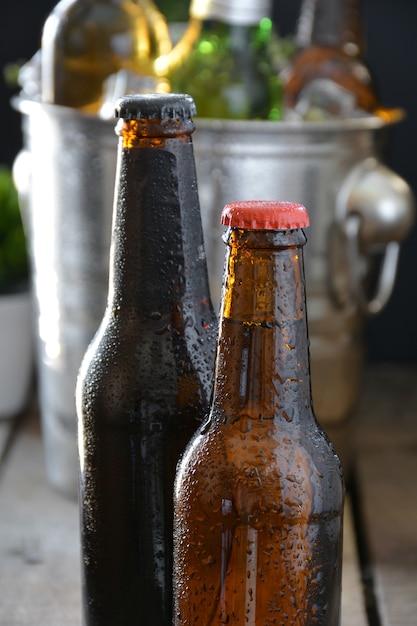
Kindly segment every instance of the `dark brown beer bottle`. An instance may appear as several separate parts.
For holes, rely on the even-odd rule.
[[[194,104],[190,96],[173,95],[133,96],[121,99],[117,105],[119,147],[111,250],[108,305],[101,325],[87,352],[80,371],[76,395],[79,424],[80,490],[84,620],[87,626],[170,626],[172,618],[172,578],[173,488],[176,465],[189,440],[207,413],[211,394],[217,322],[210,301],[196,180],[192,141]]]
[[[198,432],[185,453],[178,469],[175,491],[174,556],[174,623],[178,626],[209,626],[229,624],[320,626],[337,626],[340,616],[343,486],[340,463],[332,446],[314,416],[311,400],[303,258],[304,235],[302,228],[309,224],[305,208],[291,203],[249,202],[226,205],[222,222],[230,227],[227,236],[228,248],[222,304],[213,402],[208,422]]]
[[[372,113],[376,112],[379,106],[369,71],[363,59],[364,51],[361,14],[359,0],[303,0],[299,20],[297,35],[297,44],[299,49],[293,60],[283,73],[284,89],[284,107],[287,117],[290,112],[298,109],[305,119],[320,119],[328,117],[352,117],[361,112]]]

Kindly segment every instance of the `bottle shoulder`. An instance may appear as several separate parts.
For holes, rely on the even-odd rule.
[[[186,494],[197,490],[203,507],[215,498],[223,499],[229,497],[232,501],[238,497],[251,501],[255,496],[261,499],[267,509],[281,515],[291,516],[297,507],[305,507],[304,516],[309,517],[316,515],[340,513],[343,503],[344,489],[341,465],[332,445],[314,419],[304,432],[299,432],[273,427],[272,423],[253,426],[248,430],[248,423],[244,420],[227,425],[208,422],[193,439],[180,465],[178,483],[182,487],[181,492],[187,498]]]
[[[217,334],[217,324],[215,318],[208,315],[200,316],[194,311],[189,311],[183,316],[178,316],[178,310],[162,313],[158,311],[141,311],[140,307],[108,306],[99,328],[88,349],[88,353],[90,360],[94,358],[100,361],[134,358],[152,346],[161,346],[172,343],[189,348],[192,342],[199,344],[201,349],[210,348],[210,352],[214,352],[215,338]]]
[[[83,396],[97,399],[109,396],[108,406],[111,413],[113,405],[123,406],[130,403],[133,396],[139,401],[144,396],[158,403],[173,406],[178,402],[193,405],[203,405],[207,410],[212,387],[212,376],[214,364],[214,324],[201,324],[199,329],[190,322],[187,326],[179,326],[166,318],[142,319],[136,315],[127,316],[121,313],[114,315],[108,312],[87,351],[80,370],[78,384]]]

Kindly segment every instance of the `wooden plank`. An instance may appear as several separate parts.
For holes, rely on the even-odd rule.
[[[359,485],[376,590],[382,626],[415,626],[417,613],[417,367],[399,367],[375,366],[366,377],[362,397],[355,421],[356,433],[356,448]]]
[[[348,496],[345,504],[344,527],[343,570],[342,585],[342,626],[368,626],[368,621],[366,615],[365,604],[361,579],[359,561],[356,544],[352,512],[351,503]]]
[[[5,420],[0,419],[0,459],[2,459],[5,448],[8,438],[11,426],[11,424],[10,420]]]
[[[18,626],[33,626],[37,624],[44,626],[80,626],[80,575],[78,509],[77,503],[68,500],[51,489],[46,483],[38,420],[33,415],[25,425],[9,457],[0,486],[0,624]],[[366,626],[366,622],[349,502],[347,503],[345,521],[342,609],[343,613],[342,626]]]
[[[17,416],[14,418],[9,418],[5,419],[0,418],[0,480],[1,478],[1,473],[3,468],[9,451],[13,443],[14,438],[18,429],[21,420],[21,416]]]
[[[8,460],[0,487],[0,624],[18,626],[79,626],[81,621],[80,612],[78,509],[77,504],[56,493],[46,484],[38,420],[32,417],[20,435]]]

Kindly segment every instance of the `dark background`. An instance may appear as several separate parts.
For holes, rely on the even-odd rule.
[[[384,106],[403,107],[407,113],[407,119],[391,130],[385,156],[385,163],[408,182],[417,197],[417,0],[363,0],[363,9],[366,45],[366,60],[373,74],[381,102]],[[398,277],[393,297],[383,312],[368,322],[367,333],[368,358],[372,360],[417,363],[417,325],[416,321],[417,299],[417,222],[402,248]],[[3,6],[0,21],[0,66],[23,59],[29,59],[39,47],[42,27],[48,14],[55,4],[54,0],[10,0]],[[0,74],[0,162],[11,165],[21,146],[20,117],[9,105],[11,93]],[[294,32],[301,0],[274,0],[274,15],[278,30],[283,36]]]

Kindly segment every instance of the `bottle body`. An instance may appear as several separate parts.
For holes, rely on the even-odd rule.
[[[187,443],[206,413],[211,393],[215,323],[209,296],[191,140],[189,136],[165,138],[157,136],[138,138],[137,122],[130,121],[119,148],[118,181],[115,203],[108,307],[101,326],[85,357],[77,384],[77,410],[79,418],[81,537],[83,557],[84,622],[89,625],[171,624],[172,534],[172,493],[176,465]],[[145,120],[146,132],[154,132]]]
[[[338,471],[319,459],[319,453],[326,457],[332,450],[314,428],[298,441],[304,450],[299,456],[292,444],[292,435],[288,431],[272,438],[267,424],[253,426],[251,421],[250,432],[242,432],[241,424],[233,429],[219,426],[205,435],[204,440],[196,439],[181,468],[181,494],[176,503],[177,515],[176,532],[175,583],[177,589],[187,589],[178,600],[175,609],[175,625],[197,624],[206,625],[223,624],[226,619],[240,623],[266,624],[274,621],[279,624],[335,626],[340,623],[341,545],[342,519],[339,511],[323,496],[331,488],[340,494]],[[213,465],[212,449],[221,451],[220,461]],[[252,462],[257,457],[268,457],[268,466]],[[325,482],[319,475],[328,473],[330,469],[334,476]],[[199,492],[194,486],[195,482],[203,486]],[[232,461],[239,454],[239,462]]]
[[[291,247],[255,250],[242,244],[242,233],[232,231],[232,248],[228,260],[229,272],[224,294],[217,359],[214,397],[209,420],[196,436],[179,465],[175,494],[174,582],[178,592],[175,597],[175,624],[267,623],[332,626],[339,624],[342,535],[343,487],[340,464],[331,444],[314,417],[310,398],[308,349],[303,290],[298,276],[298,287],[293,290],[287,274],[299,275],[300,239],[291,235]],[[277,288],[278,280],[288,283],[288,289]],[[271,291],[271,282],[275,283],[274,296]],[[267,304],[273,302],[274,313]]]
[[[169,44],[167,29],[162,16],[156,21],[157,10],[148,6],[149,2],[136,2],[130,0],[61,0],[46,21],[42,38],[42,98],[44,102],[78,108],[97,113],[106,96],[106,81],[123,71],[137,77],[136,88],[142,87],[141,91],[155,91],[158,87],[153,71],[152,61],[161,54],[168,52]]]
[[[167,20],[168,24],[177,23],[187,23],[189,16],[189,12],[190,0],[176,0],[176,3],[169,0],[156,0],[155,4],[158,8],[163,14]]]
[[[272,23],[266,10],[261,4],[259,8],[246,7],[244,3],[235,2],[230,6],[223,2],[207,2],[205,7],[200,8],[197,1],[191,5],[191,17],[196,17],[202,21],[201,33],[190,55],[169,76],[172,90],[190,93],[195,100],[199,116],[210,118],[239,119],[279,119],[281,112],[281,83],[275,72],[271,47],[274,35]]]
[[[296,109],[307,119],[312,119],[321,112],[324,117],[352,117],[360,113],[374,113],[379,107],[370,73],[363,60],[363,41],[361,17],[358,0],[304,0],[301,9],[297,38],[299,49],[292,62],[283,72],[284,86],[284,105],[287,112]]]

